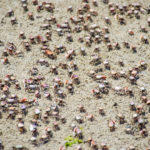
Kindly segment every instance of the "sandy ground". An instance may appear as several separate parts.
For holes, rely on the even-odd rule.
[[[24,12],[19,0],[10,1],[8,0],[0,0],[0,40],[4,42],[4,46],[0,46],[0,54],[2,59],[2,53],[8,41],[13,41],[19,51],[24,52],[24,57],[8,56],[10,64],[6,65],[0,62],[0,78],[3,80],[6,74],[14,74],[23,88],[19,91],[16,91],[12,86],[11,93],[17,93],[18,97],[21,98],[33,99],[35,94],[28,94],[23,87],[23,81],[30,77],[29,71],[33,66],[37,66],[39,73],[45,77],[45,82],[50,85],[50,92],[52,95],[52,101],[47,100],[42,96],[38,101],[40,106],[35,106],[29,109],[28,115],[24,116],[25,126],[28,131],[24,134],[20,134],[17,128],[17,124],[16,120],[7,119],[7,113],[2,113],[3,117],[0,120],[0,130],[1,134],[0,137],[4,146],[4,149],[9,150],[15,145],[20,144],[32,150],[58,150],[60,146],[64,145],[65,137],[72,135],[72,131],[70,125],[74,123],[83,128],[83,133],[85,141],[91,136],[99,145],[103,142],[107,143],[111,150],[118,150],[122,148],[127,148],[131,145],[135,146],[137,150],[145,150],[146,148],[150,148],[150,140],[149,136],[142,138],[137,130],[134,135],[129,135],[125,133],[125,129],[128,124],[131,124],[131,120],[132,116],[135,112],[130,111],[129,104],[132,100],[137,104],[142,104],[146,112],[147,120],[150,121],[149,106],[141,103],[139,92],[139,87],[143,86],[147,89],[148,93],[150,92],[149,80],[150,74],[150,59],[149,44],[141,44],[140,37],[142,35],[147,35],[150,39],[149,28],[147,24],[148,14],[140,14],[141,18],[139,19],[134,18],[130,19],[127,19],[127,25],[120,26],[114,17],[109,15],[107,6],[100,1],[98,2],[99,6],[95,7],[91,6],[100,14],[96,17],[93,17],[93,24],[95,23],[102,27],[106,26],[103,18],[109,16],[113,24],[108,27],[110,31],[109,35],[111,40],[121,43],[121,49],[108,52],[106,45],[103,43],[97,44],[101,49],[99,53],[103,60],[108,60],[111,65],[111,70],[120,71],[125,71],[137,65],[142,59],[148,64],[148,68],[140,73],[140,78],[137,82],[136,86],[128,83],[125,79],[113,80],[110,76],[110,71],[105,69],[103,63],[95,67],[89,64],[93,50],[96,44],[92,44],[92,47],[87,47],[83,44],[78,42],[78,38],[87,34],[83,31],[80,33],[74,33],[72,34],[74,42],[70,43],[66,42],[65,36],[59,37],[54,30],[57,27],[53,26],[52,39],[48,46],[52,49],[61,44],[66,45],[68,51],[71,48],[76,50],[77,55],[74,60],[80,69],[74,72],[79,76],[81,82],[79,85],[75,85],[75,91],[73,95],[69,94],[65,97],[66,106],[60,108],[60,114],[64,116],[67,120],[66,124],[60,124],[60,131],[53,131],[54,137],[46,144],[40,145],[40,147],[36,147],[29,143],[29,139],[31,138],[31,133],[29,130],[29,125],[35,108],[40,108],[42,112],[52,104],[54,103],[54,98],[52,86],[53,86],[52,80],[54,79],[55,75],[49,72],[51,67],[40,66],[35,63],[39,58],[43,58],[48,61],[52,65],[57,65],[61,62],[67,62],[65,58],[65,53],[58,56],[57,60],[53,60],[49,59],[41,53],[39,45],[32,45],[31,51],[27,52],[24,49],[20,39],[18,38],[20,31],[24,31],[27,38],[31,36],[35,36],[38,34],[44,35],[45,30],[40,30],[41,23],[43,25],[43,20],[49,16],[54,15],[60,24],[67,20],[72,16],[76,16],[76,12],[81,4],[81,0],[50,0],[54,3],[56,8],[53,14],[43,11],[37,13],[35,8],[29,0],[28,4],[29,12],[33,12],[35,20],[33,22],[27,18],[27,13]],[[97,99],[92,95],[91,90],[99,84],[97,83],[87,76],[87,73],[91,70],[96,68],[104,68],[104,70],[101,74],[107,76],[108,80],[112,85],[112,87],[119,86],[123,87],[128,86],[133,89],[135,94],[134,97],[122,96],[117,96],[111,89],[108,95],[104,95],[102,99]],[[110,132],[107,124],[110,119],[115,120],[118,113],[124,114],[127,122],[120,125],[117,121],[117,127],[114,132]],[[17,19],[18,24],[12,26],[10,22],[10,18],[5,16],[9,9],[13,9],[15,16]],[[53,119],[49,119],[51,123],[47,124],[40,122],[40,127],[38,127],[39,134],[38,139],[44,132],[44,128],[48,126],[52,128]],[[132,45],[137,46],[137,53],[133,53],[130,49],[127,49],[122,46],[122,41],[127,41]],[[59,74],[57,76],[61,78],[63,82],[69,78],[66,71],[59,68],[58,70]],[[76,115],[84,116],[84,124],[78,124],[74,119]],[[137,0],[134,2],[139,2],[143,7],[147,7],[150,2],[150,0]],[[88,56],[80,56],[79,51],[80,47],[85,47]],[[148,28],[148,33],[140,33],[140,25],[144,25]],[[95,118],[93,122],[88,121],[85,114],[93,114]],[[82,104],[85,108],[87,113],[79,113],[78,106]],[[105,111],[106,115],[104,116],[99,115],[98,110],[99,107],[103,107]],[[121,59],[125,62],[125,67],[120,67],[117,62]],[[74,10],[71,14],[67,12],[67,7],[72,5]],[[128,32],[129,28],[133,30],[135,34],[134,36],[129,36]],[[110,0],[113,2],[123,4],[125,0]],[[81,144],[82,148],[86,150],[90,149],[87,144]],[[146,126],[149,134],[150,126],[149,121]],[[133,2],[133,0],[126,0],[126,4]],[[113,106],[115,102],[119,106]],[[73,150],[74,146],[68,149]],[[39,4],[43,1],[39,0]],[[63,90],[67,93],[66,89]]]

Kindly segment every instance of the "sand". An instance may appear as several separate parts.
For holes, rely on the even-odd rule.
[[[44,35],[45,31],[40,29],[44,19],[52,15],[55,16],[60,24],[67,20],[72,16],[76,16],[76,11],[81,5],[81,0],[51,0],[55,5],[56,8],[53,14],[45,11],[38,13],[36,11],[36,7],[31,4],[31,1],[28,1],[29,12],[33,12],[34,16],[34,21],[29,20],[26,12],[24,12],[19,0],[14,1],[4,0],[0,0],[0,40],[4,42],[4,46],[0,46],[0,57],[3,58],[2,53],[8,41],[12,41],[18,47],[16,48],[24,53],[24,57],[8,56],[10,64],[4,65],[1,61],[0,66],[0,78],[3,79],[8,74],[14,74],[19,81],[22,89],[19,91],[12,87],[10,91],[17,94],[19,98],[35,99],[34,94],[27,93],[24,89],[24,80],[30,77],[29,69],[36,66],[39,70],[39,73],[45,77],[45,81],[43,82],[50,84],[50,92],[52,96],[52,100],[47,100],[42,96],[38,101],[40,106],[35,106],[29,109],[29,113],[24,117],[25,125],[27,132],[24,134],[20,134],[17,128],[17,120],[6,119],[8,114],[4,112],[1,120],[0,118],[0,131],[1,133],[0,138],[6,150],[11,150],[13,146],[20,144],[26,147],[30,150],[58,150],[60,146],[64,145],[65,137],[72,135],[71,124],[74,123],[81,127],[84,135],[84,140],[88,140],[88,137],[92,137],[99,145],[103,142],[107,143],[111,150],[118,150],[122,148],[127,148],[131,145],[135,146],[137,150],[144,150],[149,147],[150,140],[149,136],[142,138],[137,130],[134,135],[129,135],[125,133],[125,129],[128,124],[131,124],[131,120],[132,116],[135,112],[130,111],[129,104],[132,100],[137,104],[142,104],[145,108],[147,120],[150,121],[149,106],[141,102],[139,93],[139,89],[142,85],[147,89],[148,93],[150,92],[149,80],[150,72],[150,59],[149,44],[142,44],[140,40],[140,35],[147,35],[150,39],[150,29],[147,24],[148,14],[140,14],[141,18],[139,19],[134,18],[130,19],[126,19],[127,24],[122,26],[115,20],[114,16],[110,16],[109,15],[107,6],[100,0],[97,7],[90,6],[98,12],[98,16],[93,18],[93,22],[90,24],[98,24],[102,28],[106,25],[104,21],[104,17],[109,16],[110,18],[112,22],[111,26],[108,27],[110,31],[109,35],[111,40],[120,43],[122,49],[108,52],[106,45],[104,43],[94,44],[90,47],[87,47],[83,44],[78,42],[78,37],[88,35],[83,31],[80,33],[74,33],[72,34],[74,42],[70,43],[66,42],[66,35],[60,38],[55,31],[56,26],[52,24],[52,41],[49,42],[49,47],[53,50],[57,46],[61,44],[66,46],[67,50],[72,49],[76,51],[77,55],[74,59],[79,68],[75,73],[79,76],[81,82],[79,85],[75,85],[74,95],[68,94],[65,100],[66,104],[65,107],[60,107],[60,115],[63,115],[68,121],[64,124],[60,123],[60,130],[52,133],[55,134],[47,144],[41,144],[38,148],[29,143],[29,140],[32,136],[29,130],[30,121],[32,118],[35,108],[40,108],[43,114],[45,109],[49,107],[54,103],[55,99],[52,88],[53,84],[52,80],[55,78],[55,74],[50,73],[50,67],[41,66],[36,64],[37,59],[43,58],[49,62],[50,66],[57,65],[61,62],[67,62],[65,58],[65,53],[58,55],[57,60],[52,60],[43,55],[38,44],[31,47],[31,51],[26,52],[19,38],[20,31],[24,31],[27,38],[31,36],[35,36],[39,34]],[[137,82],[137,85],[132,85],[124,79],[114,80],[110,77],[110,71],[105,69],[103,63],[95,67],[89,64],[95,45],[99,45],[100,49],[99,55],[101,56],[103,61],[108,60],[111,65],[111,70],[118,71],[125,71],[137,65],[142,59],[148,64],[148,68],[139,74],[140,78]],[[104,95],[101,99],[97,99],[92,95],[91,90],[97,86],[98,84],[90,78],[87,74],[89,71],[96,68],[104,68],[103,72],[98,74],[106,75],[109,82],[111,83],[112,87],[119,86],[123,87],[128,86],[133,89],[135,94],[134,97],[124,96],[117,96],[111,89],[108,95]],[[108,122],[110,119],[115,120],[118,113],[124,114],[127,122],[120,125],[117,121],[117,127],[114,132],[110,132],[108,126]],[[129,0],[112,0],[110,1],[121,4],[125,3],[128,4],[134,2],[139,2],[143,7],[147,7],[150,2],[150,0],[135,0],[137,1]],[[13,9],[15,16],[17,19],[18,24],[12,26],[10,22],[10,18],[5,16],[9,9]],[[49,119],[50,123],[45,125],[41,120],[38,129],[39,133],[38,140],[44,132],[44,128],[49,126],[51,129],[54,119]],[[137,53],[133,53],[130,49],[127,49],[122,46],[122,41],[127,41],[132,45],[137,46]],[[64,81],[69,78],[65,70],[58,68],[58,76]],[[84,118],[84,124],[78,124],[74,119],[77,114]],[[79,51],[82,46],[86,49],[87,55],[82,57],[79,53]],[[144,33],[140,32],[140,25],[144,25],[148,28],[148,33]],[[79,113],[78,106],[82,104],[85,108],[87,113]],[[94,122],[88,121],[86,117],[87,114],[94,114]],[[104,116],[99,115],[98,110],[99,107],[103,107],[106,115]],[[124,62],[125,66],[120,68],[118,62],[121,58]],[[129,29],[134,30],[135,36],[131,36],[127,33]],[[68,14],[67,9],[72,4],[74,11]],[[88,144],[81,144],[82,148],[86,150],[90,149]],[[149,133],[150,130],[150,125],[148,121],[146,127]],[[76,145],[67,149],[70,150],[75,149]],[[63,88],[66,93],[67,93],[67,89]],[[43,0],[38,0],[40,4]],[[119,105],[114,106],[114,102]]]

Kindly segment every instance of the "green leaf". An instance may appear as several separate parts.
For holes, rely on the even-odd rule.
[[[80,140],[79,138],[78,142],[79,144],[84,142],[82,141],[84,140]]]
[[[65,143],[65,147],[71,147],[72,146],[71,143],[67,142]]]

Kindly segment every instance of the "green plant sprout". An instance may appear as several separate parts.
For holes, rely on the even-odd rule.
[[[71,136],[69,136],[65,138],[66,143],[65,141],[65,147],[72,147],[73,144],[79,144],[83,143],[83,140],[82,140],[78,138],[74,138]]]

